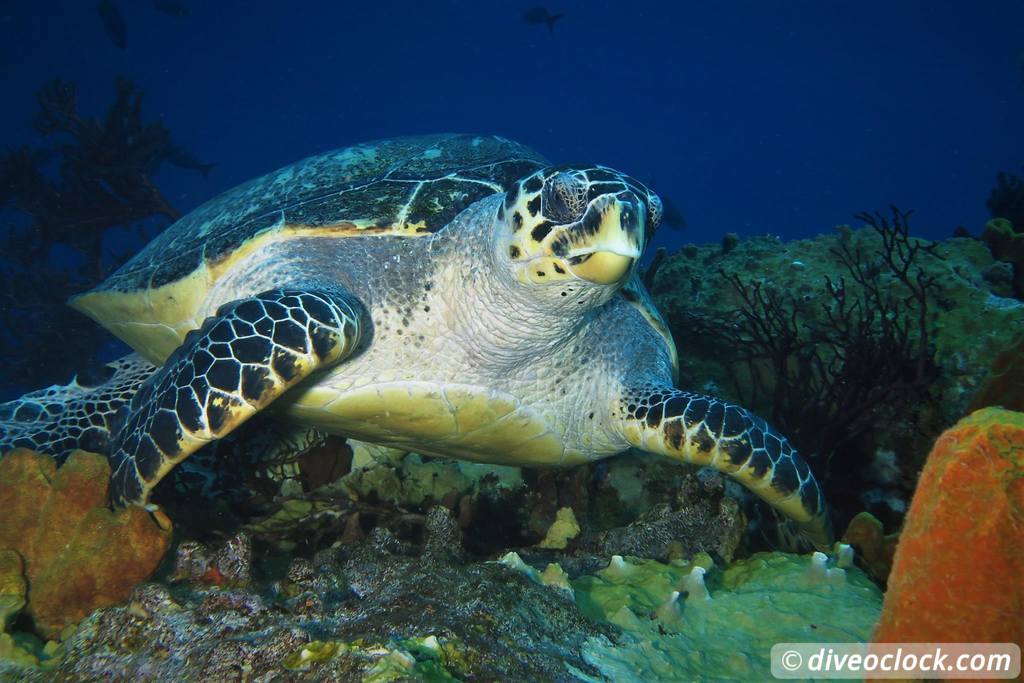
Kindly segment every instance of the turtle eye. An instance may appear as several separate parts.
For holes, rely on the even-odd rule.
[[[585,178],[575,173],[562,171],[546,181],[542,193],[542,211],[545,216],[557,224],[566,224],[580,219],[583,215],[587,205],[588,184]]]

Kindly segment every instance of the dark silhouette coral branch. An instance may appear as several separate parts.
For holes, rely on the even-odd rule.
[[[0,160],[0,204],[19,216],[3,232],[4,259],[9,263],[0,286],[0,322],[7,332],[0,339],[0,357],[5,361],[7,381],[25,388],[45,382],[66,380],[73,369],[96,358],[106,336],[92,323],[63,305],[68,295],[95,285],[128,257],[126,253],[112,254],[104,248],[107,230],[117,226],[132,230],[143,242],[152,236],[152,229],[180,217],[180,212],[163,196],[152,177],[164,162],[208,172],[210,168],[171,142],[169,130],[159,122],[145,123],[142,114],[143,95],[129,80],[121,78],[116,81],[116,96],[101,120],[78,113],[75,84],[57,80],[44,85],[37,94],[39,108],[33,120],[36,131],[53,142],[49,148],[21,147],[9,150]],[[50,259],[56,245],[68,246],[77,258],[58,267]]]

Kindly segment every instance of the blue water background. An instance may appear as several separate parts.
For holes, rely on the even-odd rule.
[[[1019,173],[1024,165],[1024,3],[1017,1],[949,2],[549,2],[550,11],[566,13],[552,32],[521,20],[528,2],[188,2],[191,15],[180,20],[157,11],[149,1],[120,1],[129,45],[123,52],[106,39],[93,1],[11,2],[0,4],[0,147],[38,141],[30,125],[36,88],[56,76],[78,83],[81,111],[101,113],[112,99],[115,74],[128,75],[146,92],[145,117],[163,120],[178,143],[218,165],[208,178],[167,166],[158,184],[177,207],[186,211],[231,186],[310,154],[368,139],[432,131],[495,132],[530,144],[556,162],[593,161],[617,167],[653,184],[685,214],[688,229],[660,234],[658,244],[712,241],[727,231],[803,238],[851,221],[851,213],[893,202],[916,210],[915,231],[931,237],[946,237],[959,224],[977,232],[986,220],[985,201],[999,168]]]

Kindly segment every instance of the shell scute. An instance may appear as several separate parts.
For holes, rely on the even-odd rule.
[[[502,191],[546,163],[540,155],[523,146],[496,136],[436,135],[383,140],[318,155],[243,184],[207,202],[172,225],[94,291],[140,292],[181,280],[204,266],[225,261],[251,239],[265,234],[313,232],[341,237],[377,234],[413,236],[441,230],[453,217],[478,199]]]

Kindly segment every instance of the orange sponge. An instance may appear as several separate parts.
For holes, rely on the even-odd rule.
[[[92,610],[126,600],[134,586],[152,575],[170,544],[171,524],[163,514],[153,515],[138,507],[112,511],[107,505],[107,489],[110,469],[104,456],[76,450],[59,469],[51,457],[18,448],[0,459],[0,549],[14,550],[23,558],[28,586],[28,611],[40,636],[55,638],[65,626],[78,622]]]
[[[988,408],[975,412],[944,433],[935,444],[922,473],[897,548],[880,621],[873,639],[878,642],[1024,642],[1024,467],[1024,414],[995,408]]]

